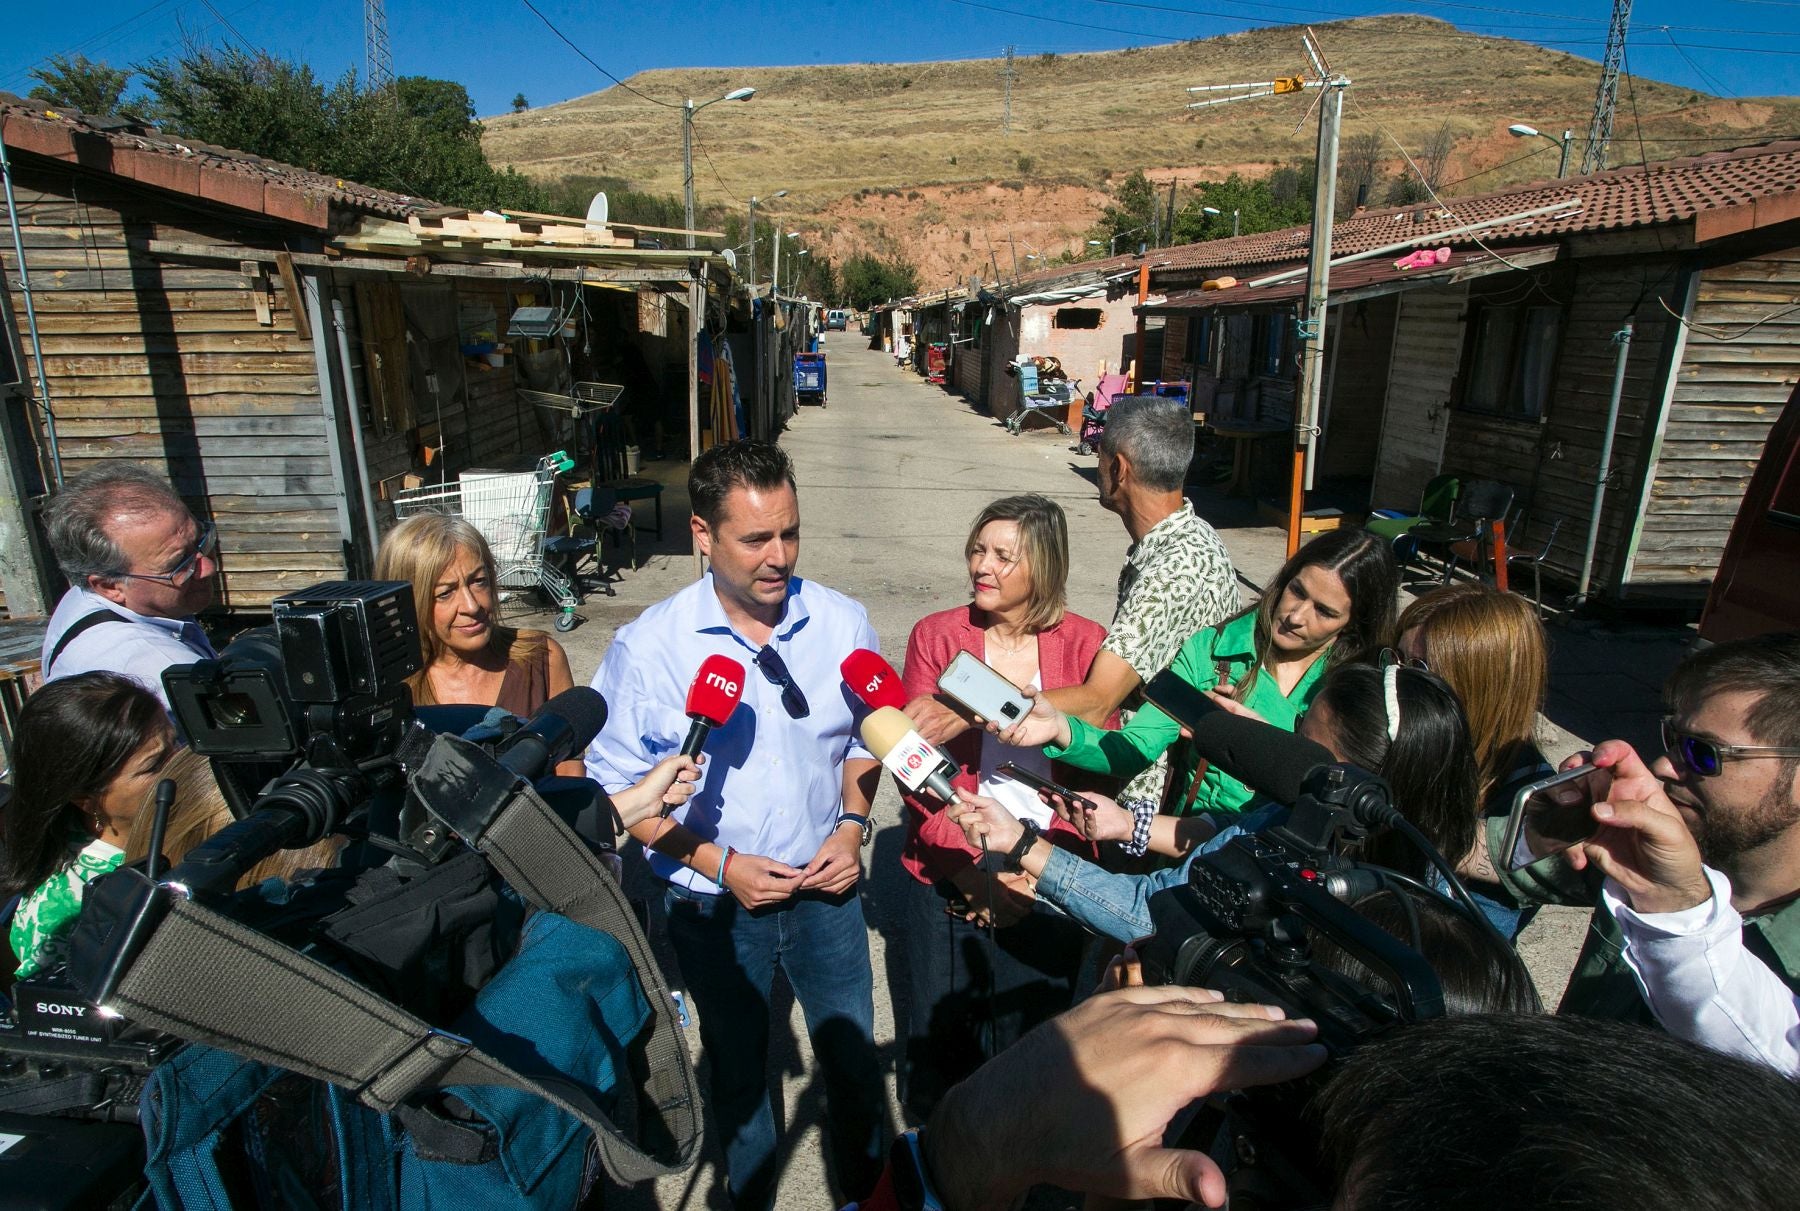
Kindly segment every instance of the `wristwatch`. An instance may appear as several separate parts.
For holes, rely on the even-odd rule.
[[[861,845],[865,847],[870,844],[873,833],[872,820],[867,816],[850,812],[844,812],[839,815],[834,825],[834,830],[846,822],[854,822],[861,828]]]
[[[1035,823],[1029,820],[1023,820],[1021,836],[1004,856],[1003,863],[1005,869],[1014,872],[1021,871],[1023,859],[1041,835],[1041,831]]]

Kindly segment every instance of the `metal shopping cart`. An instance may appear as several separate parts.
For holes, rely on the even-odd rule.
[[[400,491],[393,500],[397,519],[430,512],[462,517],[480,531],[494,555],[501,589],[538,589],[560,611],[553,626],[561,633],[572,629],[576,621],[575,610],[581,599],[572,581],[546,558],[545,545],[557,476],[575,467],[573,461],[561,450],[540,459],[532,472],[464,471],[456,483]]]

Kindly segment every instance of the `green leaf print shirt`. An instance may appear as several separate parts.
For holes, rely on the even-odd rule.
[[[64,962],[68,953],[68,936],[79,913],[86,883],[119,867],[126,854],[105,840],[71,837],[70,862],[28,894],[19,905],[11,924],[8,941],[20,962],[16,977],[23,979]]]

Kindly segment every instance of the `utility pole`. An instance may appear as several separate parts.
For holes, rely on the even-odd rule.
[[[1004,91],[1003,114],[1003,133],[1010,133],[1012,85],[1017,73],[1014,67],[1015,46],[1009,43],[1004,49],[1005,66],[1000,74],[1002,78]]]
[[[1622,66],[1633,0],[1614,0],[1607,44],[1581,168],[1582,176],[1605,170],[1608,146],[1611,136],[1617,99],[1618,79]]]
[[[1287,552],[1291,557],[1299,547],[1305,492],[1312,487],[1315,468],[1328,306],[1330,249],[1334,217],[1339,137],[1343,95],[1352,80],[1330,68],[1310,27],[1303,31],[1302,42],[1314,73],[1265,81],[1190,87],[1189,93],[1224,93],[1226,95],[1189,104],[1194,109],[1314,89],[1320,90],[1314,209],[1307,272],[1307,315],[1295,328],[1300,347],[1300,375],[1296,394],[1293,473],[1289,505]]]
[[[365,89],[372,93],[392,92],[394,77],[386,20],[384,0],[365,0]]]
[[[1170,195],[1168,205],[1166,230],[1169,234],[1169,244],[1173,244],[1174,240],[1176,209],[1176,196],[1178,185],[1178,177],[1172,177],[1170,185]]]

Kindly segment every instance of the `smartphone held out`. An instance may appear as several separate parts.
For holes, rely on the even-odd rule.
[[[1610,770],[1589,765],[1583,765],[1526,785],[1517,792],[1508,822],[1505,846],[1510,869],[1520,869],[1590,840],[1599,829],[1591,811],[1595,803],[1604,802],[1611,793],[1612,777]]]
[[[971,713],[1004,729],[1018,723],[1030,710],[1031,702],[1014,684],[972,654],[961,651],[939,676],[936,687]]]

